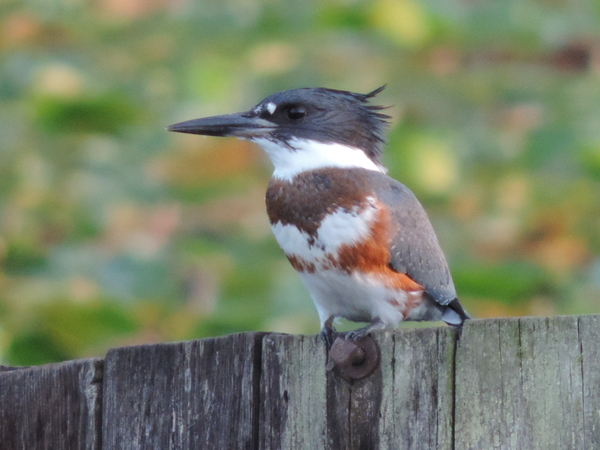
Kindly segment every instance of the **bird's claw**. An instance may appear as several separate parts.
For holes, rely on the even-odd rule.
[[[325,344],[328,350],[332,347],[333,343],[337,337],[337,333],[336,329],[332,326],[328,327],[324,327],[321,331],[320,336],[322,340]]]
[[[358,329],[349,331],[344,334],[344,338],[349,340],[356,341],[360,340],[364,338],[371,333],[369,327],[365,327]]]

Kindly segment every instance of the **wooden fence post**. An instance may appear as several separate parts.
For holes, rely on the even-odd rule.
[[[374,335],[380,350],[380,366],[369,377],[350,383],[328,368],[326,352],[318,337],[262,333],[246,333],[194,341],[112,349],[103,360],[82,360],[22,369],[0,371],[0,450],[71,449],[161,449],[324,449],[549,450],[600,449],[600,314],[595,316],[477,320],[468,321],[460,332],[447,327],[397,330]]]
[[[10,370],[5,367],[0,367],[0,450],[22,449],[74,449],[100,450],[100,422],[102,379],[102,360],[94,359],[68,361],[62,363]]]

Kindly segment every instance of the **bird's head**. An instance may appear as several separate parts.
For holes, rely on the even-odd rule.
[[[302,171],[326,167],[362,167],[367,169],[384,171],[380,161],[384,139],[384,131],[389,116],[379,112],[383,107],[370,105],[369,100],[385,88],[381,87],[375,91],[365,94],[322,88],[301,88],[276,93],[266,98],[253,108],[246,112],[202,118],[179,123],[168,127],[168,131],[214,136],[231,136],[256,142],[268,153],[275,166],[274,177],[290,179]]]

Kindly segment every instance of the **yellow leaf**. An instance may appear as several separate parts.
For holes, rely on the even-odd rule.
[[[431,32],[431,28],[426,13],[418,3],[412,0],[377,0],[374,4],[371,14],[371,19],[372,23],[380,32],[391,40],[399,44],[409,46],[417,46],[423,44],[428,38]]]
[[[456,158],[452,149],[448,144],[441,140],[422,136],[413,143],[416,167],[415,169],[422,186],[432,193],[441,194],[447,191],[456,181],[458,177],[458,170]]]

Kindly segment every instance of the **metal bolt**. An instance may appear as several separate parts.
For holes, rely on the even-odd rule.
[[[358,380],[364,378],[372,373],[377,368],[379,361],[379,351],[375,342],[369,335],[356,341],[344,337],[338,336],[334,342],[330,350],[329,355],[334,367],[339,370],[341,375],[351,380]]]

